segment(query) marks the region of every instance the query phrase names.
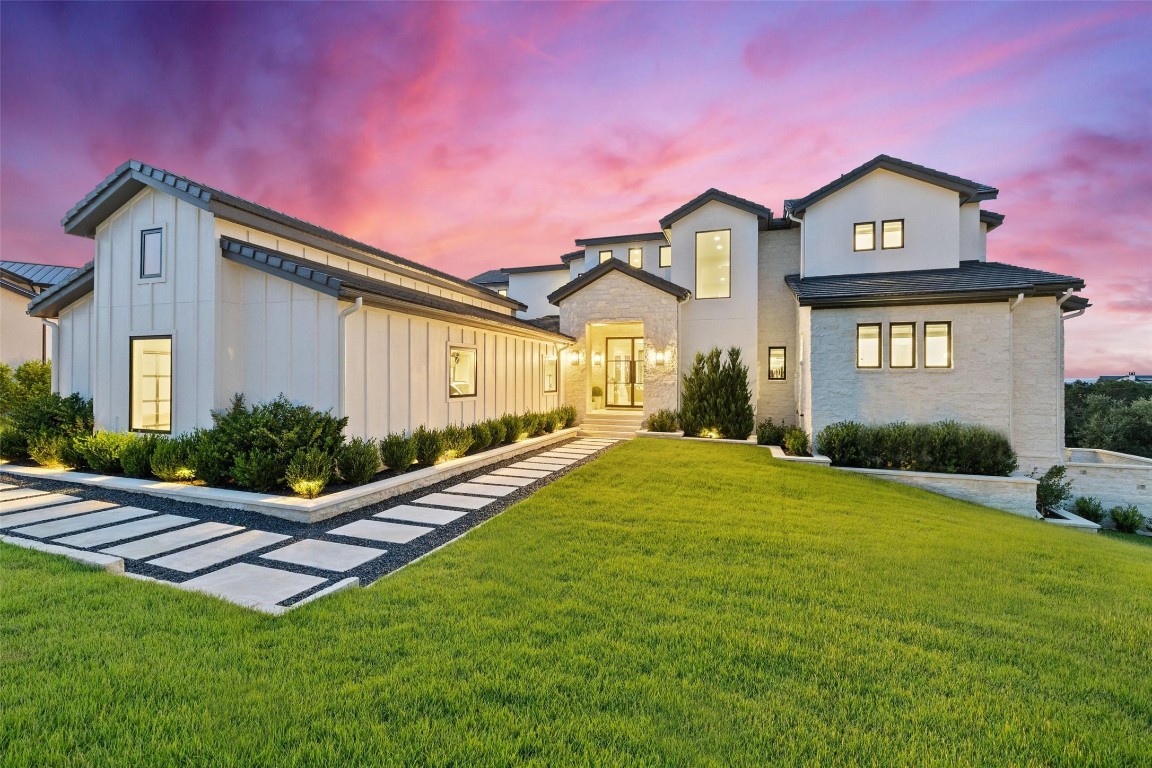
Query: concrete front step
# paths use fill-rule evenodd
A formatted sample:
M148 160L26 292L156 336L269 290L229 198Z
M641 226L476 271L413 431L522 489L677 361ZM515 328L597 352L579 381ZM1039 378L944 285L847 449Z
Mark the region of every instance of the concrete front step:
M621 429L623 430L612 430L600 429L592 427L581 427L578 432L578 437L593 437L619 439L631 439L635 437L635 430Z

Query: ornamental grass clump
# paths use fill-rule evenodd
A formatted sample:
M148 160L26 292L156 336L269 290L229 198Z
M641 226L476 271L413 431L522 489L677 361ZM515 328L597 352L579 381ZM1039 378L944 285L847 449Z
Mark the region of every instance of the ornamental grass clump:
M309 499L318 497L327 485L332 475L333 460L331 455L318 448L309 448L297 452L289 463L285 471L285 480L288 486L294 493Z
M76 449L84 459L85 463L96 472L104 474L117 474L121 472L121 457L123 452L132 441L132 436L125 433L99 431L91 435L77 437L74 442Z
M421 426L412 434L412 439L415 449L416 462L423 466L433 466L440 460L444 453L445 449L443 436L440 431Z
M375 441L370 439L354 438L341 446L336 455L336 466L339 476L346 482L353 485L359 485L370 481L381 469L381 455Z
M407 471L417 460L417 454L415 442L412 438L402 433L391 433L381 440L379 448L382 462L388 469L398 472Z

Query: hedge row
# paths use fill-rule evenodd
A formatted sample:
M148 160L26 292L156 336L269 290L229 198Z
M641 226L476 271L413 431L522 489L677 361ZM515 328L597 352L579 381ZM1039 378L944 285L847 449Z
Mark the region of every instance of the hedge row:
M1007 476L1018 467L1017 457L1007 437L997 431L981 426L948 421L925 424L894 423L878 425L866 425L850 420L829 425L819 432L816 440L819 452L828 457L834 466L966 474Z

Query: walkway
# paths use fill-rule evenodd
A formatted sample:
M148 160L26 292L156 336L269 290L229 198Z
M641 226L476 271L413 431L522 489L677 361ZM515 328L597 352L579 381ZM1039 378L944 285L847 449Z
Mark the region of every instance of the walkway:
M613 444L615 440L584 438L542 452L434 486L313 525L296 524L259 515L51 481L0 483L0 533L10 543L45 544L122 559L128 575L179 586L272 614L351 586L368 584L451 541Z

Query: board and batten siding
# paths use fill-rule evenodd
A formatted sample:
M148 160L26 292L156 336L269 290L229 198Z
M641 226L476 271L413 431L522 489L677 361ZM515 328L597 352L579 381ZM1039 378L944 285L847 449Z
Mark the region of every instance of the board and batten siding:
M90 295L74 302L61 310L58 320L59 327L52 371L52 382L53 390L63 395L77 393L87 398L92 398L92 351L95 347L95 325L92 321L92 299Z

